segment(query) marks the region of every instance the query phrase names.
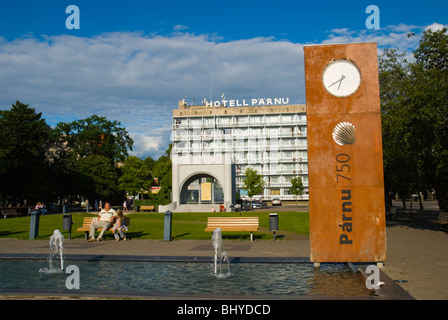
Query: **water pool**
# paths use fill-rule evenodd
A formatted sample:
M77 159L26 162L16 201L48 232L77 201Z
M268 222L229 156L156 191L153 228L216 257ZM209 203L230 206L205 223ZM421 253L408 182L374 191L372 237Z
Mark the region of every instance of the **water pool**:
M311 263L234 263L230 264L230 275L222 278L214 277L212 264L204 262L152 262L64 260L64 266L74 265L79 268L80 280L80 290L92 292L123 295L130 294L135 295L168 296L172 295L187 296L257 296L261 297L268 296L272 297L279 296L299 297L306 296L337 296L366 297L375 295L374 291L366 290L365 279L360 273L354 273L347 264L321 264L320 269L315 269ZM0 259L0 267L3 272L0 282L0 292L11 292L54 291L76 293L76 289L66 290L66 279L71 274L61 273L42 273L38 270L48 266L48 262L44 260L10 259Z

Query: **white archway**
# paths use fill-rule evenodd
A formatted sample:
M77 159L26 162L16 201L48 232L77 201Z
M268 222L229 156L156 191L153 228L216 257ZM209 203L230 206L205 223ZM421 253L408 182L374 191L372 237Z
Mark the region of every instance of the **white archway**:
M231 204L235 204L236 198L235 169L232 160L227 158L228 159L213 163L179 163L175 157L172 157L172 202L170 205L169 210L175 211L179 206L185 202L182 198L182 190L188 182L197 177L201 177L208 176L212 177L218 181L222 188L224 196L223 203L226 209L229 210ZM204 207L204 211L210 210L210 204L208 207ZM168 207L164 207L163 210Z

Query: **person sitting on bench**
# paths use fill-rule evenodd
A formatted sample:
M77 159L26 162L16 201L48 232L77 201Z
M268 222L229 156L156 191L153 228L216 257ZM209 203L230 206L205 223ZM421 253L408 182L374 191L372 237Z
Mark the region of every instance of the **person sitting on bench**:
M112 225L116 216L116 212L114 209L110 208L110 203L106 202L98 217L98 222L94 223L91 224L90 229L90 237L89 242L95 241L95 230L100 228L102 229L97 239L97 241L101 241L103 235L105 231L109 229Z

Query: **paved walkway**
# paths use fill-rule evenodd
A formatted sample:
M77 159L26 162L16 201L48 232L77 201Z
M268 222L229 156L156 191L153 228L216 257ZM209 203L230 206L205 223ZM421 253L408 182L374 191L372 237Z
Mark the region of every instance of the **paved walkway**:
M448 300L448 233L444 231L438 231L427 229L421 229L410 226L396 225L387 227L387 255L388 259L383 270L386 274L394 280L405 280L405 283L400 283L400 286L411 294L415 299L432 300Z
M212 257L214 252L212 241L198 240L179 240L168 242L153 240L135 240L121 241L117 242L111 239L98 242L88 242L85 240L64 240L64 254L104 255L173 256ZM228 241L224 240L224 248L230 257L309 257L309 240L283 241ZM49 254L49 244L48 240L29 240L7 239L0 239L0 254L10 253L35 254Z

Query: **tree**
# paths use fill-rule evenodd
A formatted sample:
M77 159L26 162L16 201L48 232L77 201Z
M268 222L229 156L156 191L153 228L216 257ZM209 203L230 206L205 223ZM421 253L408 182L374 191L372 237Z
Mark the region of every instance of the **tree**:
M133 156L128 156L123 164L122 171L122 175L118 181L119 184L118 188L125 191L129 194L134 196L143 191L144 190L150 190L153 180L151 175L150 170L145 161L144 161L137 157Z
M157 199L162 200L170 200L171 196L172 188L172 167L171 154L172 144L170 144L164 155L160 156L158 160L154 163L153 170L153 177L158 179L158 185L160 186L160 190L157 195Z
M379 72L382 118L384 178L386 202L386 206L390 207L392 204L390 194L400 194L404 202L406 195L425 189L425 180L420 171L415 164L417 163L416 154L407 141L408 129L410 124L406 122L410 119L409 110L402 106L407 106L407 89L410 85L409 73L411 72L409 63L405 58L405 53L401 53L395 49L386 49L383 54L379 59Z
M263 176L258 174L256 170L249 168L247 168L245 172L246 177L243 181L243 189L246 190L248 195L250 199L250 207L252 210L252 197L262 192L264 184L263 177Z
M48 176L48 163L46 155L49 145L49 138L51 129L42 118L40 113L36 113L34 109L18 101L12 105L11 110L0 110L0 195L3 201L9 202L13 205L19 203L23 204L26 199L30 203L37 201L46 201L51 193L47 178Z
M92 115L91 117L66 123L62 122L57 124L56 128L59 132L59 137L65 148L71 152L75 157L85 157L91 155L101 155L113 162L124 161L128 154L128 149L132 151L133 141L126 129L121 127L121 123L117 121L109 121L104 117L100 117L96 115Z
M62 122L58 123L55 129L55 137L53 156L55 160L53 167L55 176L59 179L56 183L64 190L64 194L59 194L59 198L68 198L82 196L86 197L93 201L96 198L107 199L111 200L118 193L118 180L120 172L118 163L125 160L128 155L128 149L132 150L133 142L125 128L121 127L121 123L117 121L110 121L103 117L92 115L91 117L66 123Z
M435 191L439 205L441 211L448 211L448 56L448 29L436 31L428 30L423 33L418 47L414 52L415 62L408 62L403 59L404 55L395 50L387 50L380 61L380 92L382 101L383 125L383 134L385 162L385 182L397 186L401 180L399 188L411 190L420 189L429 184Z
M303 193L304 188L301 177L295 177L291 179L291 183L292 185L290 189L290 192L294 195L296 196L296 201L298 195L302 195Z
M147 157L143 160L145 164L146 164L152 174L155 165L156 163L156 161L150 156Z
M101 155L92 154L78 160L76 170L77 168L77 173L81 175L78 179L82 179L84 182L84 187L81 194L90 199L92 204L94 199L98 199L109 200L113 198L117 192L118 176L117 170L113 163L107 158Z

